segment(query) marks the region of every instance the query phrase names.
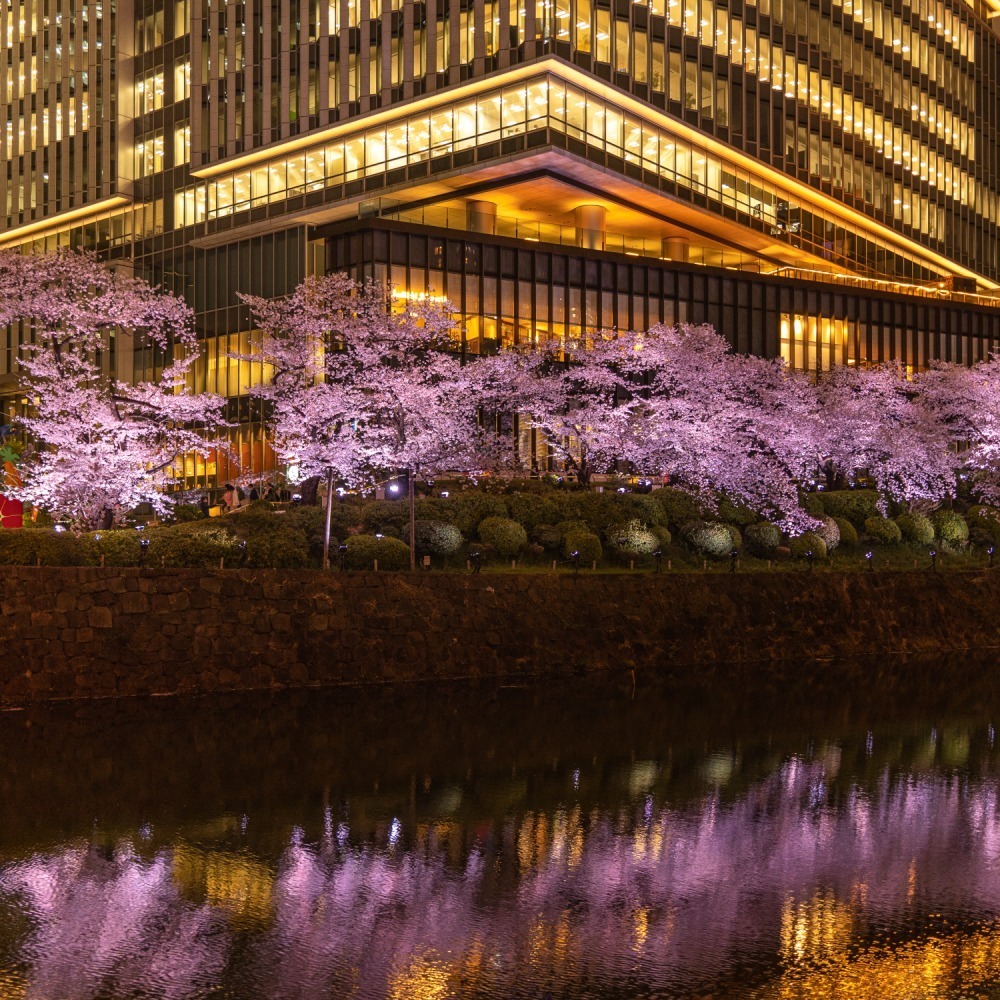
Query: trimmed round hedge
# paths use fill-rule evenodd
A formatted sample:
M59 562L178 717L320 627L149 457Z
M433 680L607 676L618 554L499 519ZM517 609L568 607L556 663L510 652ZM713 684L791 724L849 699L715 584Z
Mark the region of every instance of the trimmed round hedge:
M825 515L819 519L820 524L812 531L823 540L827 554L833 551L840 544L841 538L840 530L835 519L832 517Z
M564 536L562 548L563 554L567 559L571 558L574 552L578 553L579 565L588 567L593 563L599 563L604 555L600 539L597 535L587 531L574 530Z
M879 497L876 490L841 490L839 491L823 492L809 495L818 500L825 514L835 518L846 518L857 528L862 529L869 518L879 515L878 503Z
M657 535L638 520L631 520L626 522L609 526L605 533L605 538L609 551L623 557L646 556L651 555L661 544Z
M348 569L355 570L372 570L377 559L379 570L399 570L408 569L410 564L409 547L400 540L386 536L378 539L373 535L359 534L346 539L347 550L345 562Z
M507 497L507 504L511 519L521 523L529 533L539 525L546 524L550 525L562 520L562 508L553 500L539 494L514 494Z
M687 523L703 519L708 512L708 507L701 499L680 489L664 488L654 492L652 496L662 509L667 525L674 530L680 529Z
M864 522L864 529L866 534L874 543L882 545L892 545L899 544L902 540L902 534L898 525L893 521L880 515L874 515L867 518Z
M444 521L428 520L415 520L415 533L416 549L418 554L444 557L455 553L461 546L463 542L463 537L459 529L454 525Z
M556 551L560 549L562 541L563 535L559 528L553 525L543 524L536 526L530 536L532 541L547 551Z
M1000 545L1000 509L990 506L978 505L970 508L966 515L966 520L970 531L969 540L975 544L985 547L996 546Z
M743 535L746 546L751 555L761 558L771 558L781 544L782 538L782 532L777 526L765 521L750 525L744 529Z
M854 546L858 544L859 538L858 533L853 523L845 518L833 518L836 524L840 535L840 541L843 546Z
M528 539L527 534L523 526L516 521L503 517L488 517L481 522L478 527L478 536L483 543L491 546L499 556L509 558L514 558L528 545Z
M457 526L465 537L473 537L482 521L491 518L507 518L508 512L507 505L503 497L471 491L456 495L440 503L447 504L450 515L449 519Z
M807 531L790 539L789 544L789 549L793 558L806 558L811 551L814 558L825 559L828 553L826 543L821 535L813 531Z
M964 518L954 510L939 510L934 512L931 519L934 526L937 537L942 544L950 548L962 548L969 540L969 528Z
M896 517L895 521L901 532L903 538L906 542L923 545L930 545L934 540L935 534L934 527L930 519L924 515L912 512L903 512Z
M734 547L734 541L727 525L717 522L695 521L682 526L681 536L685 543L700 555L715 559L722 559L729 556Z

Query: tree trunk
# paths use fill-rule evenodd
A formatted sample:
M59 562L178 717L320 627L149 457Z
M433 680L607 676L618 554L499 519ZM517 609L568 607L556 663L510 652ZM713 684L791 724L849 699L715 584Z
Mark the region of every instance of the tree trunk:
M410 559L410 566L411 572L416 570L415 534L415 469L410 468L408 477L409 531Z
M329 468L327 475L327 491L324 533L324 540L322 566L324 570L329 569L329 556L332 513L333 475L333 469Z

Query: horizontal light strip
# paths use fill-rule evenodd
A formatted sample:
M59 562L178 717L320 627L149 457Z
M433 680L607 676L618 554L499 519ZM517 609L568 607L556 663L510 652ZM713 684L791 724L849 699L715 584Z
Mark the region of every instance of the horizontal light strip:
M868 216L769 166L660 111L653 109L568 65L559 62L556 74L629 110L638 116L650 118L655 124L658 119L664 123L664 127L674 131L693 145L701 145L721 159L734 162L749 172L762 175L776 185L796 194L804 203L817 205L834 215L863 229L880 235L888 242L945 270L980 281L994 289L1000 288L999 284L976 273L873 220Z
M92 204L68 211L31 223L20 226L0 233L0 245L23 242L27 238L49 230L64 228L67 224L80 221L129 204L133 199L123 195L115 195Z
M329 128L277 143L238 157L224 160L190 171L192 176L207 179L220 174L234 172L288 153L322 144L338 137L371 127L435 107L444 101L448 102L494 89L498 86L533 78L544 72L552 72L548 64L561 69L565 64L549 56L539 61L520 65L513 69L455 86L441 89L419 98L397 104L369 115L352 118Z
M445 101L449 103L500 87L548 73L679 136L695 147L700 147L713 155L796 195L803 204L821 207L831 214L922 260L933 268L974 279L992 289L1000 288L999 284L908 238L854 209L681 121L616 89L557 57L547 56L540 60L451 88L446 88L412 101L399 104L366 117L355 118L324 130L262 148L250 154L191 171L193 175L206 180L330 141L346 134L352 134L432 108Z

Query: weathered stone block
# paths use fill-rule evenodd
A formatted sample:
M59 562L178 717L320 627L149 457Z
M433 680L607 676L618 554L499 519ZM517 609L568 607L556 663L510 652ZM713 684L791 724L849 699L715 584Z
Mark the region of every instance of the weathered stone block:
M89 609L87 618L89 626L93 629L110 629L113 625L113 616L110 608L96 606Z
M120 595L119 600L119 607L122 612L128 614L145 614L149 612L150 608L150 603L146 593L137 592L126 592Z

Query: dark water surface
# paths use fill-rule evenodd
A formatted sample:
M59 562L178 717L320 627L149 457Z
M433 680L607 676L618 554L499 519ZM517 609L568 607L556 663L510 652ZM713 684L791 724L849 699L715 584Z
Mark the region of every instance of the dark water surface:
M858 664L845 681L828 666L798 666L827 681L751 684L718 678L696 691L625 677L534 684L530 687L431 686L66 706L0 714L0 996L64 1000L88 998L588 998L1000 998L1000 669L994 660L893 665Z

